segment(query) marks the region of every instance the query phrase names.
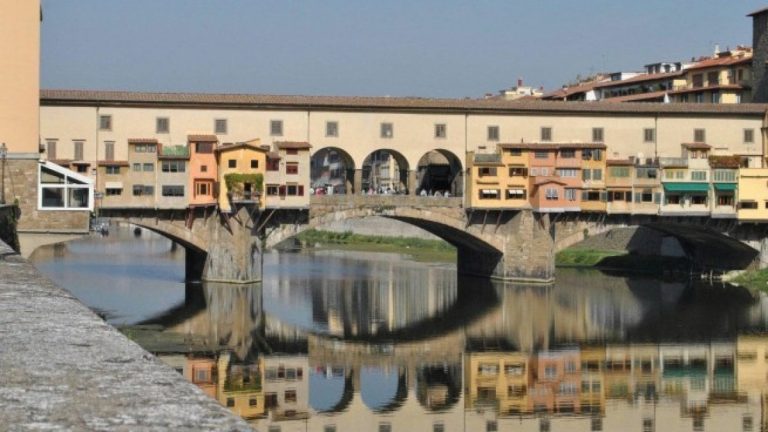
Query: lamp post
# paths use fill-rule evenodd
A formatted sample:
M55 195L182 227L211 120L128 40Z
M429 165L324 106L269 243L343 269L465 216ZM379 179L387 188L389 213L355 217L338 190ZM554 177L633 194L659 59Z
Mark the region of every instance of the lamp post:
M5 169L7 152L7 148L4 142L0 146L0 204L6 204L5 195Z

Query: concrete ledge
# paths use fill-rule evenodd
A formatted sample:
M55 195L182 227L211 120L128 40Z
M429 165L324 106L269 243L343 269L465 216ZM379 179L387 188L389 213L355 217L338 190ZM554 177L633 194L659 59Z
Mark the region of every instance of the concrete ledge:
M243 420L231 413L178 374L104 322L71 295L44 277L29 263L17 255L0 256L0 426L4 430L212 430L243 431L251 430Z

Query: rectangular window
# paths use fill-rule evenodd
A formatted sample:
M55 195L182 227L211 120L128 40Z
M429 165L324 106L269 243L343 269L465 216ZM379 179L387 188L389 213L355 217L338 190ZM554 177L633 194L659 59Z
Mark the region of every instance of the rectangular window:
M207 165L201 165L200 167L200 171L204 173L208 171L207 169Z
M169 118L165 117L159 117L157 118L156 119L156 133L160 134L161 133L168 133L169 131Z
M149 196L154 195L154 186L150 185L134 185L133 188L133 195L136 196Z
M133 171L140 172L141 172L141 164L139 163L133 163Z
M298 155L298 149L294 148L289 148L287 149L286 150L286 154L289 155Z
M616 178L628 178L629 174L630 168L626 166L618 166L614 167L610 167L610 173L611 177Z
M555 188L547 188L545 192L545 196L547 200L557 200L558 198L558 190Z
M702 143L706 142L706 140L705 129L694 129L694 142L698 143Z
M285 402L296 402L297 400L297 394L296 390L286 390L284 393Z
M743 139L745 144L750 144L754 143L754 129L744 129L743 134L744 138Z
M707 171L691 171L691 180L694 181L706 181L707 179Z
M713 180L716 182L736 182L736 170L731 170L717 169L719 170L714 170L713 175Z
M497 189L481 189L479 192L479 199L498 199L499 197L499 190Z
M575 149L561 149L560 152L560 157L564 159L571 159L576 157L576 153Z
M199 142L195 143L195 151L196 153L205 154L213 153L213 143L209 142Z
M258 160L254 159L250 161L250 167L253 169L255 169L259 167Z
M510 167L509 170L509 176L512 177L527 177L528 173L528 169L523 167Z
M595 143L603 142L604 138L604 129L602 128L592 128L592 142L597 142Z
M565 199L569 201L575 201L576 199L576 189L570 188L566 188L565 191Z
M540 137L541 141L546 142L552 141L552 128L550 127L541 127L540 133Z
M488 126L487 129L487 140L490 141L499 141L500 131L499 126Z
M120 166L116 165L109 165L105 166L105 173L108 175L119 175L120 173Z
M518 148L511 148L513 149L509 149L508 152L510 156L521 156L522 154L522 149Z
M155 163L144 163L142 167L142 171L147 172L154 172L155 165L153 164Z
M195 185L195 195L198 196L206 196L211 195L211 186L210 182L196 182Z
M167 197L184 197L184 185L162 185L162 196Z
M645 128L644 131L644 142L647 143L651 143L655 142L655 129L653 128Z
M585 181L589 181L593 178L591 178L592 171L589 169L585 169L583 170L582 171L582 180Z
M276 185L267 185L266 188L266 192L268 196L277 196L278 194L278 186Z
M118 196L122 194L122 189L118 188L107 188L105 191L106 196Z
M267 162L267 171L278 171L279 169L279 159L268 159Z
M80 161L84 160L84 152L83 148L84 146L84 142L79 140L73 142L74 148L74 160Z
M55 140L48 140L47 143L47 156L49 160L55 160L57 157L57 141Z
M543 151L537 150L536 152L535 150L534 157L537 159L547 159L549 154L547 151Z
M381 138L392 138L393 136L393 124L391 123L381 123L380 128L380 134Z
M496 176L497 174L497 168L495 167L478 167L478 175L479 177L492 176Z
M111 131L112 129L112 116L110 115L100 115L99 118L99 129L105 131Z
M592 172L592 180L597 181L602 181L602 169L593 169Z
M446 124L435 124L435 138L440 138L438 139L446 138L447 136L447 129Z
M114 161L114 144L116 144L112 141L106 141L104 142L105 148L105 160L110 161Z
M283 121L281 120L271 120L270 123L270 135L273 136L282 136L283 134Z
M327 121L326 124L326 134L325 132L326 137L338 137L339 132L338 123L337 121Z
M214 133L217 134L227 134L228 127L227 120L228 119L215 119L214 122Z
M286 166L286 174L298 174L298 163L287 163Z
M166 160L168 161L163 161L161 166L162 172L171 173L181 173L185 172L185 165L186 165L185 161L177 160Z
M526 193L525 189L517 188L513 188L515 189L507 189L507 194L506 198L508 199L517 200L521 200L526 198Z
M228 160L228 168L236 168L237 166L237 160L233 159L229 159L231 160Z
M564 178L576 178L577 176L577 170L575 169L558 169L557 172L559 177Z

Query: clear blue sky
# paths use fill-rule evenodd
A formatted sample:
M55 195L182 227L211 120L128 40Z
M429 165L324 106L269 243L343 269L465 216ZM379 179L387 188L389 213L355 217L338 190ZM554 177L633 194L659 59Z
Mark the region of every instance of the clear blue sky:
M514 85L519 76L527 83L551 90L576 77L600 71L640 70L644 64L659 61L677 61L711 53L716 42L723 48L752 42L751 20L744 15L768 4L757 0L506 0L488 1L416 0L358 1L154 0L43 0L42 47L42 87L47 88L75 88L154 91L236 92L241 93L450 97L476 97Z

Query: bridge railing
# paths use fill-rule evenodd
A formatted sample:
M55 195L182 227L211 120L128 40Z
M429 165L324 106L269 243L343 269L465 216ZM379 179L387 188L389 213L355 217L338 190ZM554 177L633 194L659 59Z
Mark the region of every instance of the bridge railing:
M401 195L315 195L310 197L310 205L315 206L339 206L362 207L370 206L383 207L451 207L460 208L463 204L463 197L444 197Z

